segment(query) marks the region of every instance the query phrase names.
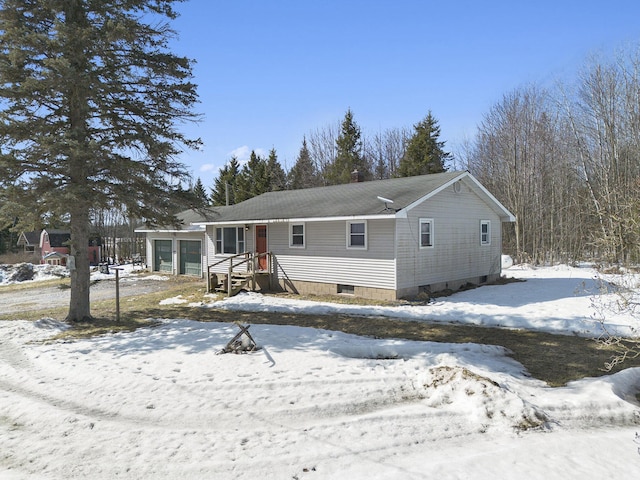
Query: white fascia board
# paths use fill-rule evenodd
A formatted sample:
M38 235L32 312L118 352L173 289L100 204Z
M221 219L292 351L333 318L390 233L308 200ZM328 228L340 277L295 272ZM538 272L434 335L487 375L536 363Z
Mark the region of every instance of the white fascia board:
M361 220L390 219L396 218L397 214L392 214L361 215L353 216L316 217L310 217L292 218L255 220L232 221L210 222L200 222L192 224L204 226L209 225L234 225L257 224L271 224L280 223L303 222L317 222L338 221Z
M139 233L203 233L206 231L198 225L197 226L198 228L173 229L135 229L134 232ZM196 224L191 224L194 225Z

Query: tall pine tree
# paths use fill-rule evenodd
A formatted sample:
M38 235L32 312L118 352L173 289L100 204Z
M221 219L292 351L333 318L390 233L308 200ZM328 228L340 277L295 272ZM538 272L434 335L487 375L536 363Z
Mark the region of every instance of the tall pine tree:
M413 176L444 172L446 169L445 162L452 159L451 154L444 151L445 142L440 140L440 128L438 122L429 110L428 115L421 121L414 125L414 133L408 143L407 148L398 168L398 176L403 177Z
M325 173L327 184L342 184L349 183L352 177L352 173L357 170L363 180L370 180L372 176L371 169L366 160L363 151L363 143L361 137L361 130L354 120L352 111L348 108L341 126L341 130L336 142L336 157L334 163L328 167L328 171Z
M237 203L269 191L270 189L270 183L267 171L267 162L254 151L252 151L248 162L243 166L236 184L236 201Z
M200 177L198 177L196 181L191 190L191 192L194 198L194 208L200 208L205 207L209 205L209 197L206 192L205 188Z
M311 158L311 155L307 145L306 137L305 137L294 165L288 173L288 185L290 189L301 189L319 186L318 176L316 168Z
M174 217L175 208L186 191L179 187L188 177L187 169L177 158L183 148L197 145L176 129L179 123L196 119L193 108L197 98L195 85L191 82L192 61L169 52L168 43L175 35L169 24L177 15L172 6L181 0L0 0L0 208L9 204L68 217L71 236L71 285L68 321L90 320L88 243L92 210L114 204L123 204L131 216L165 224Z
M269 191L278 191L285 190L287 186L287 177L285 172L278 160L276 149L272 148L269 153L269 156L267 160L266 169L267 175L269 182Z
M235 193L237 189L236 184L237 183L240 170L239 163L236 157L231 157L230 162L220 169L218 177L214 181L214 186L211 191L211 201L214 206L219 206L232 205L236 203Z

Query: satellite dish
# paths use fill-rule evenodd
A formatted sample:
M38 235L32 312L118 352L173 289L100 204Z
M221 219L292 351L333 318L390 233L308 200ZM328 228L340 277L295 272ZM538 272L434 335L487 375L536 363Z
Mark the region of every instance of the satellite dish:
M388 204L392 204L394 203L393 200L381 196L377 196L377 199L384 203L385 205L385 210L393 210L389 208Z

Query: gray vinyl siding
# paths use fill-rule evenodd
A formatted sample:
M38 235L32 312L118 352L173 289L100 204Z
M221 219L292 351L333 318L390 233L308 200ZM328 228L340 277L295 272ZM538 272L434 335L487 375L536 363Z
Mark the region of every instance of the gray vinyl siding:
M305 222L305 248L290 248L289 223L269 224L269 249L276 254L279 269L278 276L285 274L292 280L395 289L394 230L394 220L367 220L367 249L347 248L347 221Z
M398 288L428 285L491 275L500 273L501 243L501 221L497 214L464 184L458 194L451 188L446 189L409 211L408 218L399 219L397 224L398 252ZM434 247L420 249L419 222L421 218L434 219ZM480 245L480 220L490 220L491 245Z
M279 278L285 275L292 280L395 289L394 228L394 220L367 220L367 249L347 249L347 221L331 221L305 222L305 248L290 248L290 224L287 222L267 224L268 248L275 255ZM207 247L210 252L215 252L215 227L207 226ZM255 227L253 224L246 237L247 249L253 251ZM225 262L213 268L211 272L226 273L229 263ZM214 264L226 256L212 256L209 264Z

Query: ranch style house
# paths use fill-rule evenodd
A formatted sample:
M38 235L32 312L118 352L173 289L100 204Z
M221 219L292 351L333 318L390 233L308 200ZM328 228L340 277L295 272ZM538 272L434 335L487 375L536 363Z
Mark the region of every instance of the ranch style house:
M153 271L200 276L206 279L210 290L221 290L231 295L241 289L283 291L305 294L348 294L367 298L393 300L449 289L455 290L469 283L478 285L494 281L501 276L502 223L515 221L514 216L476 179L466 170L435 174L305 189L268 192L232 206L212 207L200 212L189 210L180 215L183 225L179 228L150 228L136 230L146 233L147 264Z

